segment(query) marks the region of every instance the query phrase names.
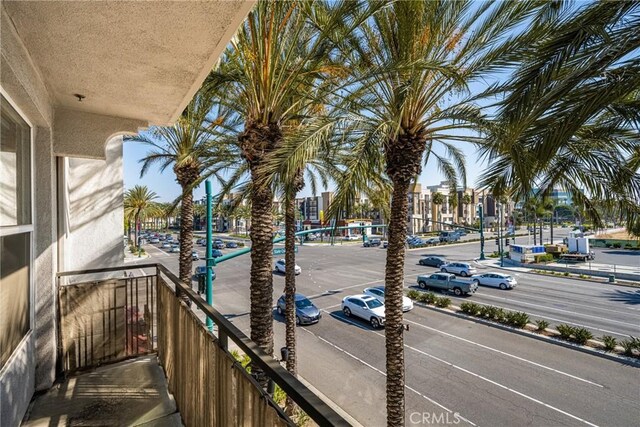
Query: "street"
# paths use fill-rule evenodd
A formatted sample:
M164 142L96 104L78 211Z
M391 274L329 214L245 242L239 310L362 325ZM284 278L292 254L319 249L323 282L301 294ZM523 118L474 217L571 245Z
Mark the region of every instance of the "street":
M406 392L406 417L408 425L432 424L460 423L474 425L507 426L589 425L630 426L640 418L639 388L640 372L636 366L604 359L416 306L404 319L411 329L405 333ZM363 248L359 245L317 246L304 245L299 251L296 263L302 267L302 274L296 277L298 292L307 295L323 312L323 319L316 325L297 328L299 374L366 426L385 425L385 365L384 330L373 330L367 322L343 317L340 305L345 296L359 293L367 286L383 284L385 249ZM619 339L628 334L639 335L640 315L637 290L633 288L526 274L517 277L520 284L514 291L504 291L482 287L468 300L527 311L534 318L541 317L584 325L595 331L594 335L613 334ZM249 274L246 257L238 257L216 266L217 279L214 283L214 306L245 332L249 334ZM436 271L416 264L422 253L437 253L453 260L470 260L479 243L407 251L404 284L413 287L417 273ZM177 256L147 245L147 250L154 259L177 271ZM284 320L274 313L276 352L284 345ZM284 275L274 273L274 304L284 288Z

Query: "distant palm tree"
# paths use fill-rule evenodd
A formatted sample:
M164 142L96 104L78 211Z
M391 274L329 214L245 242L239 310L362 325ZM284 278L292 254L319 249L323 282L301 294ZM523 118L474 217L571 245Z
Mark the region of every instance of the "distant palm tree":
M157 215L159 211L159 206L153 201L158 198L156 193L150 190L145 186L137 185L125 192L124 199L124 206L125 218L128 222L133 221L134 225L134 245L139 249L140 249L138 237L141 220Z
M440 206L444 204L446 201L446 196L443 194L439 192L435 192L432 197L432 203L437 206L436 210L437 216L435 219L437 222L438 220L437 227L440 231L442 228L442 224L440 223L441 217L441 211Z

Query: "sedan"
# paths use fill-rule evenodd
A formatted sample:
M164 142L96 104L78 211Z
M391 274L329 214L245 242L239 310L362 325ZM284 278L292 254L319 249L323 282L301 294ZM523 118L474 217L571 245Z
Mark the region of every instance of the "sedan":
M356 316L368 321L373 328L378 328L383 326L385 322L384 304L374 297L369 295L356 295L345 297L342 302L342 311L346 317Z
M430 245L439 244L440 242L440 241L439 237L432 237L425 240L424 243Z
M372 296L382 303L384 304L385 300L385 286L378 286L376 287L372 287L364 289L363 294ZM403 296L402 299L403 312L409 311L413 309L413 302L410 298Z
M226 243L226 248L238 248L238 244L236 242L230 241Z
M225 247L225 246L224 242L220 241L214 241L212 245L213 248L216 249L224 249Z
M424 256L419 260L419 264L425 266L429 266L438 268L447 263L447 261L443 258L435 256Z
M179 253L180 251L180 250L179 246L172 246L171 250L168 252L175 253Z
M465 277L471 276L477 273L477 269L469 264L465 263L452 262L452 263L445 264L440 267L441 272L447 273L451 273Z
M157 238L152 238L150 241L151 244L156 244L160 242L161 241Z
M206 239L200 238L196 240L196 244L201 245L205 245L206 243Z
M298 325L313 324L318 322L322 316L318 308L307 298L303 295L299 294L295 294L295 306L296 324ZM279 315L284 316L285 312L285 295L282 295L278 300L276 310Z
M195 261L199 260L199 256L197 250L196 252L195 250L191 252L191 256L193 261Z
M501 273L489 272L490 273L476 274L471 277L471 280L480 285L495 287L497 287L503 290L515 288L518 282L512 276L505 274Z
M162 248L171 248L171 244L169 243L163 243L162 246Z
M381 244L381 243L380 239L369 239L363 243L363 247L369 247L380 246Z
M274 266L275 271L283 273L285 273L285 260L283 259L279 259L275 264L275 268ZM295 268L295 275L297 275L301 274L301 269L296 263Z
M212 257L216 258L224 256L223 255L223 254L220 250L214 249L212 252Z

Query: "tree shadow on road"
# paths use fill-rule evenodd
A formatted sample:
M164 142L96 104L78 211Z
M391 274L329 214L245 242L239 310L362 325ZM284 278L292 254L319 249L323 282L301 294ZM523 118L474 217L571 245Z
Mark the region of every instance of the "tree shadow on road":
M620 302L631 305L640 305L640 290L617 290L610 292L608 292L607 296L610 300Z

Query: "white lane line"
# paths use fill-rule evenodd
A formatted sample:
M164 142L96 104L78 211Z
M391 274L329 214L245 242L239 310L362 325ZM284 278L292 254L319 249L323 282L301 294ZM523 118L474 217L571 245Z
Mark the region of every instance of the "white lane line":
M485 377L470 371L460 366L451 363L411 346L404 344L404 347L442 363L455 369L459 370L498 387L513 393L526 399L539 404L545 407L591 426L598 427L597 425L576 416L539 400L535 398ZM369 330L368 331L385 338L385 335L379 332ZM347 320L349 323L356 324L346 319L340 318L340 320Z
M310 334L337 350L341 352L385 377L387 376L386 373L353 354L342 348L332 343L326 339L312 332L307 329L302 329L306 332ZM441 404L409 386L405 384L405 388L413 392L435 405L448 412L453 414L454 412ZM459 418L473 426L476 426L476 424L458 414Z
M568 310L561 309L548 306L525 302L506 298L498 297L490 295L481 295L490 299L491 299L525 305L557 311L570 314L575 315L596 319L633 327L638 327L638 324L634 324L618 321L613 320L603 317L590 315L576 312Z
M495 352L541 368L587 383L602 388L605 386L573 375L527 359L481 344L434 328L409 320L405 318L404 321L412 324L435 332L446 336L455 339L477 346L481 348Z
M308 296L307 298L312 298L329 295L353 288L365 286L382 282L384 282L384 276L382 278L363 283L358 284L345 287L325 291L325 292ZM403 280L409 277L416 276L417 274L414 273L403 276Z
M330 309L338 307L342 305L340 302L339 304L335 304L331 306L325 307L320 310L324 311L328 311Z

